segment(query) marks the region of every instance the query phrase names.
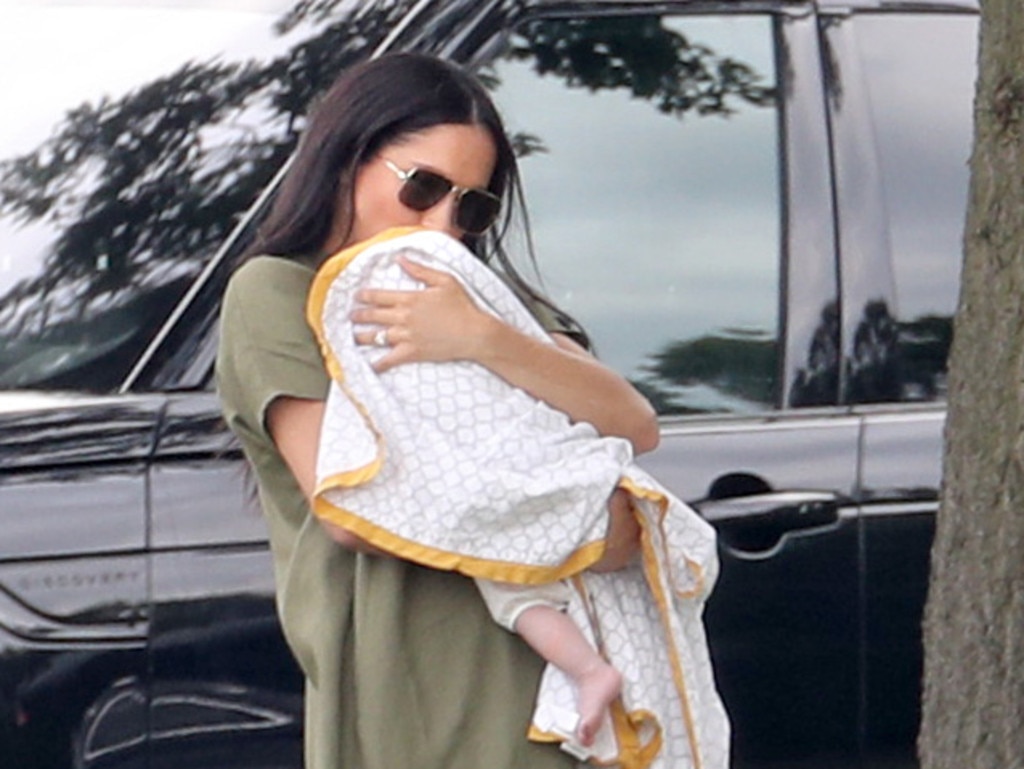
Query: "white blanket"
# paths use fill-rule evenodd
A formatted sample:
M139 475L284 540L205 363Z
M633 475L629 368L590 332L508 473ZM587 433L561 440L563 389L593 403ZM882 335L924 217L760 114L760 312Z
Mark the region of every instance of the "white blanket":
M631 445L623 439L600 437L590 424L577 423L473 362L409 363L377 375L371 365L386 349L357 346L350 317L359 288L422 289L397 263L399 254L456 276L479 307L539 340L552 341L507 285L459 242L438 232L404 229L391 231L330 258L320 269L311 290L307 316L320 341L332 380L318 454L316 514L405 559L475 577L529 585L565 578L576 588L567 612L624 677L624 691L597 743L594 761L635 769L728 769L729 724L714 684L701 613L718 568L713 528L632 462ZM609 494L618 485L631 493L642 529L642 558L635 567L603 575L585 570L602 555ZM561 717L574 711L574 691L568 678L550 664L542 677L530 738L563 742L574 725Z

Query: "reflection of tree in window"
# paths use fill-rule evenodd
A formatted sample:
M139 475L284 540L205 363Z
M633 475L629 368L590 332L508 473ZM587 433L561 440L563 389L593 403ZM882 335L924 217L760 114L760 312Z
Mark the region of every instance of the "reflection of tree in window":
M661 381L677 385L708 385L729 396L760 404L773 404L775 397L776 338L770 335L736 328L716 335L674 342L650 357L652 361L647 370L655 378L645 380L645 389L649 395L657 393L656 381ZM659 399L662 404L662 413L685 413L691 410L677 404L663 393Z
M953 318L945 315L928 314L909 321L899 322L898 344L901 373L901 399L909 401L930 401L946 397L946 359L952 342L953 330Z
M512 39L506 58L529 65L539 76L561 79L569 89L624 92L667 116L683 120L687 115L729 117L739 112L739 106L775 107L777 89L753 66L699 41L679 28L688 17L631 14L599 16L581 19L542 19L523 25ZM627 373L662 414L706 410L687 403L679 388L701 386L723 395L709 399L721 405L712 408L749 410L769 407L774 402L777 359L775 330L721 328L693 338L658 342L662 347L646 356L648 362ZM521 155L550 151L543 135L520 133Z
M849 361L848 381L849 401L856 403L872 403L898 400L899 381L896 348L898 329L886 302L878 300L868 302L864 307L854 333L852 354Z
M408 2L352 10L339 21L329 16L337 2L302 1L277 24L282 35L305 22L312 33L280 57L264 62L192 62L121 97L82 104L69 111L50 137L29 154L0 161L0 216L21 224L44 223L56 233L37 274L23 279L0 298L0 388L42 386L103 390L116 386L168 311L294 147L297 134L296 120L313 96L333 79L340 69L372 49L394 24Z
M838 391L840 356L838 345L840 321L838 303L833 301L826 304L821 312L819 322L813 333L805 365L796 371L790 391L788 405L792 407L798 407L834 404Z
M775 98L774 89L760 85L763 77L746 64L728 57L720 56L707 46L693 42L680 32L666 28L661 16L634 16L630 15L579 19L537 20L522 27L508 54L510 58L533 61L538 74L562 77L569 86L590 89L628 89L633 96L651 101L658 110L678 116L690 111L703 115L713 114L728 115L734 111L729 101L735 98L760 106L773 105Z
M716 114L724 116L734 113L730 99L736 98L758 106L774 105L775 89L761 84L762 76L746 64L728 57L721 57L705 45L691 42L685 35L664 26L662 17L633 15L577 19L536 20L520 27L505 55L509 59L533 63L537 74L561 77L568 86L594 91L604 89L628 89L633 96L651 100L659 111L681 117L690 110L702 115ZM544 139L528 133L518 133L511 138L519 157L545 151ZM485 71L481 78L492 87L498 86L498 78Z

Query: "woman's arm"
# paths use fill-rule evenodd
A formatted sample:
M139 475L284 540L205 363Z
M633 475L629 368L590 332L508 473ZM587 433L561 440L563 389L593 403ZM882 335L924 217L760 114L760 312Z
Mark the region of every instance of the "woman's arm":
M279 397L272 402L267 411L267 426L272 439L303 493L312 505L316 482L317 438L320 434L326 406L324 401L285 397ZM322 519L318 519L331 538L347 549L358 552L382 555L387 554L345 529Z
M598 361L568 337L556 333L554 346L526 335L476 307L456 279L447 273L404 259L401 264L412 277L426 284L423 291L363 290L358 297L365 306L353 313L352 321L386 328L391 350L375 366L380 371L411 361L471 360L480 363L509 382L568 415L572 420L589 422L603 435L614 435L630 440L637 454L652 450L660 440L656 415L648 401L621 376ZM366 345L372 341L373 331L363 332L358 341Z
M324 401L279 397L269 406L267 418L270 435L305 496L312 502L315 489L317 442L325 411ZM590 568L599 571L611 571L625 566L638 549L639 528L633 516L623 514L620 508L611 505L604 556ZM389 555L386 551L381 550L345 529L322 519L318 520L330 537L340 545L352 551L377 555Z
M554 334L555 347L540 342L487 315L485 320L492 328L484 335L477 361L508 381L570 416L571 420L591 423L603 435L612 435L626 438L633 444L634 454L646 453L657 447L660 436L656 415L649 402L622 377L601 363L565 334Z

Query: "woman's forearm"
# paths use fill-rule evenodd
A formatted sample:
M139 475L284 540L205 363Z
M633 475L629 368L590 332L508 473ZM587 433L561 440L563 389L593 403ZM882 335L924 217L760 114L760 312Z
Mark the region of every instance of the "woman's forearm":
M402 258L402 269L425 286L420 291L364 289L359 292L360 305L351 313L352 322L372 327L357 333L356 339L359 344L375 344L377 330L381 330L390 349L373 367L379 372L414 361L470 360L478 362L513 385L567 414L574 421L591 423L601 434L629 439L638 455L656 447L659 437L656 414L646 399L616 372L606 367L565 335L555 335L556 346L523 333L477 307L454 275Z
M326 406L325 401L283 397L279 397L270 405L267 416L268 430L277 448L300 488L312 507L314 503L316 467L318 447L314 436L319 436ZM337 525L318 518L319 522L330 537L340 545L352 551L380 555L387 554L351 532Z
M627 380L601 363L565 335L555 334L553 346L523 334L499 320L490 318L474 359L507 381L566 414L574 421L591 423L600 434L623 437L632 442L636 455L655 449L660 439L656 414L650 404Z

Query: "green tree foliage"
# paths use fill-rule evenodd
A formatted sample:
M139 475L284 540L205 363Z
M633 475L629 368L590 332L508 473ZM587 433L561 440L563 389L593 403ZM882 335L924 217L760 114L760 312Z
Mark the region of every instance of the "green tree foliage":
M737 99L759 106L774 104L775 90L761 85L762 76L744 63L718 54L708 47L664 26L660 16L645 15L615 16L583 19L539 20L526 25L511 52L512 57L533 61L537 73L563 78L569 86L592 90L625 89L638 98L650 101L658 110L678 116L686 113L727 115L732 111L731 100Z

